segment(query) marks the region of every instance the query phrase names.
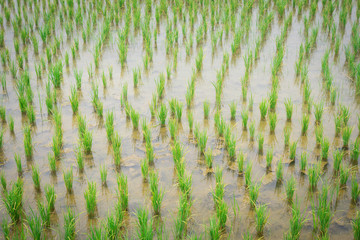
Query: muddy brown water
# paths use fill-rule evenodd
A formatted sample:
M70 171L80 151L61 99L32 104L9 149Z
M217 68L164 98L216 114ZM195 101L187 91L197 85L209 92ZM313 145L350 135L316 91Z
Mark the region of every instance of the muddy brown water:
M46 111L45 100L46 96L45 89L47 78L45 72L42 79L37 80L33 64L39 61L30 47L28 65L34 97L34 107L36 114L36 124L33 128L34 155L32 161L27 161L24 154L22 125L26 118L20 111L15 88L16 84L8 69L1 65L0 70L6 73L7 92L1 91L1 104L15 120L15 134L11 134L4 122L4 146L0 154L1 168L5 173L8 183L15 181L18 176L13 156L19 152L24 169L24 207L28 214L30 208L35 209L37 200L44 199L43 185L50 183L55 186L57 197L49 236L60 238L63 233L63 214L69 206L79 215L76 227L78 239L84 239L92 223L99 224L112 209L117 199L116 192L117 186L116 177L119 170L128 177L129 191L129 207L125 231L131 239L136 237L136 223L135 210L143 205L152 212L149 187L141 176L140 161L146 155L141 129L134 131L130 120L126 118L124 110L120 105L120 95L123 84L128 82L128 100L141 116L150 122L153 143L156 157L154 167L159 174L161 187L165 192L160 216L154 221L164 223L166 235L171 239L180 193L176 185L176 175L170 147L172 141L167 127L160 127L156 119L151 119L149 105L156 86L154 81L161 73L165 73L167 64L173 60L167 55L165 49L166 21L159 25L158 45L154 50L153 62L148 72L143 70L142 35L131 30L126 67L120 68L116 43L118 26L112 26L110 39L104 47L99 67L92 80L88 77L87 68L93 61L93 47L98 38L99 26L93 33L88 43L84 44L80 38L80 55L74 61L70 56L70 68L64 67L64 77L58 99L62 115L64 144L56 176L50 173L47 156L51 149L54 126ZM264 234L264 239L281 239L289 227L291 208L286 200L285 183L292 175L296 180L296 195L308 220L301 231L301 239L317 238L312 229L311 198L318 195L310 192L307 175L300 174L299 160L301 152L307 151L310 163L317 162L321 151L316 145L314 131L315 119L312 111L307 137L301 135L301 116L308 108L303 104L302 87L295 74L295 63L300 45L304 40L302 19L295 14L285 42L285 52L280 79L279 97L276 109L278 120L275 133L271 134L269 128L269 120L260 121L259 103L271 90L271 63L276 51L275 40L281 33L282 24L276 13L263 47L249 77L249 92L253 94L254 104L249 121L256 120L256 133L262 131L265 137L264 150L274 147L274 161L270 173L266 169L265 154L258 154L257 142L250 140L248 131L242 129L240 111L249 103L242 101L241 80L245 72L243 56L252 48L259 33L257 27L258 8L254 7L249 41L241 44L241 51L236 57L230 57L230 66L225 78L222 99L222 115L230 123L229 103L237 101L236 120L231 122L237 140L237 151L242 150L247 156L247 160L252 162L252 180L262 182L258 202L268 204L269 217ZM211 83L216 81L216 72L220 69L224 52L231 53L232 36L226 37L213 54L211 46L211 37L209 32L203 45L204 55L203 68L196 81L194 104L191 108L195 121L208 131L208 146L214 150L214 165L224 169L225 199L229 207L226 235L238 240L248 229L255 237L255 213L250 207L244 177L237 173L236 164L229 159L221 139L217 135L214 127L215 91ZM321 60L326 50L331 47L329 36L321 28L322 18L320 12L321 2L312 26L319 25L319 32L316 46L308 62L310 83L314 102L324 101L325 111L323 117L324 134L331 142L329 158L322 175L323 181L332 183L333 171L332 151L342 146L342 139L334 135L334 118L339 102L349 107L351 113L349 124L354 127L350 143L358 137L357 118L359 111L359 102L345 66L344 45L350 44L351 24L356 18L356 6L341 36L342 44L338 58L330 54L330 68L339 94L336 106L332 106L322 84ZM205 232L210 217L216 213L211 192L215 184L213 174L207 174L204 159L200 154L188 127L185 106L178 137L186 150L185 158L187 170L192 174L192 194L193 202L188 232L199 234ZM73 116L69 100L70 86L75 84L73 69L83 70L82 87L79 109L93 134L92 154L85 156L85 173L78 172L74 152L78 139L76 116ZM166 82L164 102L174 97L184 103L187 83L192 74L198 49L195 42L191 57L187 57L182 35L179 30L179 48L177 70L172 72L171 79ZM91 81L98 82L100 98L104 105L104 112L113 111L115 118L115 129L122 137L122 157L120 170L114 166L111 150L107 140L103 121L99 121L91 103ZM349 179L346 189L341 189L334 208L329 233L332 239L352 239L351 221L359 205L351 202ZM97 218L88 220L83 192L87 187L87 180L97 183ZM299 141L295 162L288 163L288 149L284 147L283 129L291 126L291 141ZM38 193L34 188L31 175L31 164L36 164L40 167L42 192ZM74 171L73 193L67 193L61 172L71 167ZM11 58L15 57L12 26L4 24L5 44L9 49ZM277 183L275 172L277 161L284 158L284 184ZM287 122L284 102L286 98L291 98L295 105L292 121ZM140 84L135 90L132 81L132 69L139 66L143 72ZM108 170L107 186L101 186L100 167L104 163ZM210 102L211 109L209 121L203 119L203 103L206 99ZM61 43L61 53L70 52L72 42L64 37ZM100 76L105 71L109 85L104 90ZM9 218L5 208L1 206L0 219ZM237 216L233 212L233 198L239 206ZM113 80L108 77L108 66L113 66ZM349 153L345 152L345 162L349 163ZM352 165L358 179L358 166ZM43 51L39 37L40 56ZM310 10L304 10L303 17ZM338 11L333 18L338 19ZM65 36L64 29L59 30ZM321 189L322 181L317 188ZM73 33L79 36L81 32Z

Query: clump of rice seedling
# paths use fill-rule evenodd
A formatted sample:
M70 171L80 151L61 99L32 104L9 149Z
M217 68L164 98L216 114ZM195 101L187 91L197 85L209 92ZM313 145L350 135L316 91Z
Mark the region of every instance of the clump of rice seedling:
M308 128L309 124L309 114L308 116L305 112L302 117L302 127L301 131L302 135L306 135L307 133Z
M334 166L333 167L335 172L337 172L341 169L340 168L343 158L344 152L340 150L336 149L333 153L333 162Z
M33 153L32 139L31 134L31 129L29 125L26 125L23 130L24 132L24 144L25 154L27 158L31 158Z
M69 193L72 192L73 178L73 173L72 166L68 171L64 171L63 174L64 181L66 188Z
M76 229L76 216L74 211L70 208L68 208L66 213L64 215L64 238L67 239L75 239Z
M70 101L73 113L74 114L76 114L78 110L79 102L77 93L75 87L72 86L71 89L71 95L69 97L69 101Z
M263 99L260 104L259 107L262 121L263 120L265 120L268 109L268 103L266 99Z
M80 90L82 85L82 71L74 70L74 74L76 82L76 86L77 90Z
M0 180L3 190L6 191L7 189L7 185L6 178L4 172L5 171L1 171L0 176Z
M285 239L299 239L301 230L304 224L307 220L305 218L300 212L300 207L298 201L297 201L293 204L292 209L292 215L290 221L290 228L288 233L286 234Z
M22 165L20 156L16 153L14 156L14 158L17 168L18 174L21 174L22 172Z
M139 239L152 239L153 237L153 221L150 217L150 220L148 216L148 212L145 208L141 208L137 210L135 214L137 218L137 235Z
M358 181L357 182L356 174L354 174L352 175L351 188L351 197L353 202L357 202L358 200L358 199L360 192Z
M114 114L112 110L111 112L107 112L105 119L105 127L107 135L107 138L110 143L112 141L112 139L114 132Z
M205 151L208 138L207 132L205 128L199 135L197 140L198 142L198 146L201 153L205 153L203 152Z
M319 161L319 164L314 164L313 166L309 167L308 168L308 173L310 188L312 189L316 188L318 180L319 180L321 171L321 166Z
M228 217L228 207L224 199L221 199L217 201L216 206L216 211L219 227L220 229L224 229L225 227L226 222Z
M341 116L339 115L335 115L334 117L335 131L335 135L338 136L339 136L341 129Z
M5 207L13 223L19 222L22 211L23 184L23 180L20 178L18 178L17 182L14 183L11 189L8 189L8 190L4 192L3 201Z
M276 172L277 181L280 182L283 180L283 169L282 160L281 158L278 162Z
M39 215L34 213L32 209L31 210L31 215L29 215L26 217L26 221L27 221L30 231L31 236L33 239L40 240L42 235L42 227L41 220Z
M339 175L340 183L341 186L345 186L349 177L350 173L350 168L346 166L343 164L341 164L340 169Z
M48 185L47 183L44 188L45 192L45 196L47 201L47 203L49 207L50 211L54 211L55 209L55 203L57 196L55 193L55 191L54 186Z
M250 140L254 140L255 134L255 121L253 120L250 124L249 128Z
M46 205L40 201L39 200L37 204L39 212L42 222L43 226L45 227L49 227L50 225L50 221L51 213L48 205Z
M209 228L209 235L211 239L216 240L220 239L220 234L221 234L219 225L217 219L215 217L211 217L210 219Z
M355 140L355 143L354 141L353 146L351 152L351 158L353 161L357 161L359 156L360 150L360 146L358 145L360 145L358 140Z
M259 204L259 205L255 207L256 219L256 229L259 234L262 234L266 224L269 216L268 215L268 211L267 206L263 204Z
M0 117L3 122L6 122L6 110L4 106L0 106Z
M289 146L290 140L291 129L288 127L284 129L284 144L285 146Z
M106 185L107 177L107 169L105 165L101 165L103 166L100 166L100 173L101 181L103 185Z
M290 144L289 157L291 160L295 160L297 146L297 142L294 142Z
M89 217L93 217L95 215L96 207L96 197L97 199L96 192L96 183L94 182L88 182L88 189L84 191L84 197L86 201L86 206L87 212Z
M286 99L284 103L285 104L287 119L287 121L291 121L293 110L293 105L294 105L291 99Z
M171 139L175 139L176 137L177 132L178 128L177 121L174 119L170 119L169 122L169 130L171 138Z
M180 121L181 123L182 113L183 107L183 103L181 102L177 102L175 109L176 109L176 117L179 123Z
M14 133L14 120L12 116L9 116L8 122L9 126L9 129L11 133Z
M315 111L314 113L316 121L316 123L320 123L322 118L323 113L324 111L323 102L321 102L317 104L314 104Z
M134 129L138 129L139 121L139 115L138 111L137 113L135 109L131 108L131 118L133 126Z
M192 132L193 126L193 120L194 122L193 114L190 110L187 115L188 119L188 123L190 132Z
M350 136L351 136L352 130L354 128L347 126L346 125L343 129L342 134L343 144L344 148L348 148Z
M331 196L329 200L328 197L328 193L329 187L325 184L322 188L320 195L318 199L318 206L316 210L314 204L312 206L312 212L314 224L314 229L318 229L321 236L327 236L329 227L331 222L331 219L333 214L331 210L331 201L332 197Z
M161 124L161 126L165 126L167 115L167 108L165 104L161 104L161 105L158 111L158 115L157 115L159 120Z
M208 101L204 101L203 105L204 117L206 119L208 119L210 110L210 103Z
M270 132L273 133L274 133L277 121L277 114L275 112L271 112L269 115L270 125L269 123L270 127Z
M153 209L155 214L160 214L162 199L163 201L164 194L162 190L160 189L159 188L159 178L157 173L153 171L152 170L149 174L149 180L151 193L152 197L151 197Z
M303 173L306 169L307 161L307 156L306 152L302 152L301 154L300 161L300 169Z
M321 142L321 157L323 160L327 160L328 158L329 146L330 148L329 144L330 146L329 140L325 137L324 136Z
M262 133L259 133L258 138L258 147L259 153L262 153L263 151L264 137Z
M144 181L147 180L148 175L149 171L149 163L146 158L145 158L141 160L141 170Z
M211 169L213 164L213 161L212 150L213 149L209 148L208 149L205 153L205 162L207 167Z
M32 167L32 177L34 185L36 190L39 191L40 189L40 178L39 167L34 165Z
M271 166L273 158L273 149L271 148L269 149L268 150L266 156L266 164L267 168L271 168Z
M319 125L316 125L315 129L315 133L316 143L318 145L320 145L323 138L323 125L321 124L317 124Z
M330 97L330 101L332 105L335 105L336 100L337 96L337 92L336 88L332 87L331 86Z
M285 190L286 189L287 200L290 202L292 202L294 193L295 191L296 182L294 177L292 176L287 182L286 186Z
M3 235L5 240L9 240L10 238L10 230L8 220L7 222L6 218L4 218L1 224L2 232L3 230Z
M88 130L86 128L82 138L82 146L86 154L87 154L91 153L92 145L92 133Z
M261 186L261 182L257 183L254 183L252 182L249 187L249 191L250 203L251 207L255 207L256 206L256 202L258 197L260 188Z
M234 100L231 104L230 102L229 108L230 106L230 110L231 120L235 120L236 116L236 111L237 105L235 101Z
M356 212L356 216L352 221L352 227L353 231L354 239L360 239L360 212L358 211Z
M244 169L244 164L245 156L243 152L241 150L238 155L237 160L238 173L243 173Z
M125 174L121 173L117 178L118 190L119 199L121 207L121 208L124 212L128 207L128 182L127 177Z
M243 128L246 129L247 129L248 117L249 117L248 114L248 110L243 110L241 113Z
M252 167L252 163L248 163L245 170L245 182L246 186L250 186L251 182L251 175Z
M139 68L135 68L134 70L133 68L133 80L134 88L136 88L138 86L139 80L141 76L140 70Z

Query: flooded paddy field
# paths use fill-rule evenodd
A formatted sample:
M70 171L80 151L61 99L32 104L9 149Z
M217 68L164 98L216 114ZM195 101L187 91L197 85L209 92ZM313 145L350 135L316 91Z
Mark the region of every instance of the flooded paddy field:
M359 131L360 77L360 1L339 0L215 1L142 0L126 1L79 0L15 1L1 0L0 5L1 100L0 166L1 198L0 219L3 239L294 239L360 239L359 184L358 160L360 151Z

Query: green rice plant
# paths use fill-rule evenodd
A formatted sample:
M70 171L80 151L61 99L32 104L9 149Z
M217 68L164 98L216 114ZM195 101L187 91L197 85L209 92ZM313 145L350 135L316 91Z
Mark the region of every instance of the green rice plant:
M291 99L286 99L284 103L286 109L287 121L291 121L293 111L293 107L294 105Z
M283 167L282 160L281 158L278 162L276 172L277 181L280 182L283 180Z
M331 199L332 197L330 195L330 201L328 198L328 193L329 187L326 185L324 185L320 193L318 200L318 206L316 210L314 204L312 204L312 212L314 224L314 229L318 229L320 234L320 236L325 236L328 234L328 230L330 225L333 214L331 210Z
M198 146L201 153L203 154L205 151L208 138L207 132L205 128L199 135L199 136L197 140L198 142Z
M75 213L71 208L67 208L67 212L64 215L64 239L72 240L75 239L76 231L76 217Z
M252 182L248 188L249 188L250 205L255 208L256 207L256 203L259 195L259 191L262 183L261 184L261 180L259 183L254 183Z
M194 120L193 114L190 110L187 114L188 119L188 123L190 132L192 132L193 128L193 124Z
M138 239L148 240L153 239L153 222L152 218L149 219L148 215L148 211L144 208L138 208L135 214L137 218L137 231L136 229Z
M290 239L294 239L296 240L300 238L300 233L302 228L304 224L307 220L304 215L300 213L300 206L298 201L296 201L292 206L292 215L290 219L290 228L288 233L286 234L284 238L290 240Z
M302 152L301 154L300 161L300 169L303 173L306 169L307 161L307 159L308 156L306 152Z
M51 173L56 174L57 167L56 166L56 159L54 154L53 153L49 153L48 156L48 160L51 172Z
M337 92L336 88L332 87L331 86L330 95L330 101L332 105L335 105L336 100L337 96Z
M179 123L180 121L181 123L182 113L183 107L183 103L181 102L177 102L176 107L176 117Z
M11 133L14 133L14 118L11 116L9 116L8 119L9 129Z
M31 210L31 216L30 214L26 216L26 221L29 227L31 237L35 240L40 240L42 235L42 228L41 219L39 215L34 213L32 209Z
M105 165L101 165L103 166L100 166L100 173L101 181L103 185L106 185L107 177L107 169Z
M216 206L216 213L218 221L219 227L221 229L225 229L226 223L228 216L228 207L224 199L221 199L217 201Z
M210 110L210 104L206 99L206 102L205 100L203 104L204 118L207 119L208 119Z
M84 191L84 196L86 203L86 207L88 215L91 219L95 214L96 208L97 203L96 184L95 182L88 182L88 189Z
M40 191L40 178L39 167L34 165L32 165L32 179L36 190L39 191Z
M157 116L161 124L161 126L165 126L167 115L167 109L166 105L162 103L158 111L158 112Z
M237 161L238 173L243 173L244 169L245 153L244 155L243 151L240 151L237 157Z
M353 202L355 203L359 200L358 199L360 192L359 186L356 176L356 174L354 174L352 175L351 186L351 197Z
M341 129L341 116L339 115L335 115L334 117L335 131L335 135L338 136L339 136Z
M246 129L247 129L248 118L249 118L248 114L248 110L243 110L241 113L243 128Z
M51 212L55 210L55 203L57 196L55 193L55 190L53 185L46 184L44 188L45 192L45 196L47 201L48 206Z
M213 162L212 149L210 148L209 147L205 153L205 160L206 166L210 169L212 168Z
M50 226L50 222L51 214L49 207L46 203L46 205L40 201L38 201L37 204L39 213L42 221L42 225L47 228Z
M357 210L355 218L351 221L353 231L354 239L360 239L360 212L358 211Z
M316 123L320 123L322 118L323 113L324 111L323 102L321 102L317 104L314 104L314 111L315 111L314 113L316 121Z
M63 171L63 175L65 186L67 190L68 193L72 192L73 180L73 172L72 167L67 171Z
M360 145L358 139L356 139L353 144L353 146L350 154L351 158L351 160L356 161L357 161L360 153Z
M72 86L71 89L71 95L69 97L69 101L70 101L73 113L74 114L76 114L78 110L79 102L78 96L76 90L74 86Z
M276 106L278 97L277 86L277 82L276 84L274 79L273 81L273 88L272 88L270 93L269 96L269 108L271 111L275 111ZM275 79L277 79L276 77Z
M171 138L172 139L174 140L175 139L177 135L178 125L176 120L174 119L170 119L169 122L169 130Z
M327 160L328 158L328 154L330 145L329 140L325 137L324 136L321 142L321 157L323 160Z
M344 157L344 152L340 150L336 149L333 153L333 162L334 166L333 167L335 172L338 172L340 169L341 164L342 166L343 155Z
M181 194L179 198L178 211L177 216L175 220L175 232L174 234L176 238L181 239L186 231L187 223L190 216L190 211L192 204L192 200L185 194Z
M263 99L260 104L259 107L262 121L263 120L265 120L268 109L268 103L266 99Z
M3 236L5 240L10 240L10 230L8 220L7 222L6 218L4 218L1 224L1 227L3 232Z
M258 147L259 153L262 153L263 151L264 137L262 133L259 133L258 136Z
M342 186L346 186L347 181L350 175L350 168L346 166L343 164L341 164L340 169L339 175L340 185Z
M141 160L141 170L144 182L145 181L146 181L148 177L149 171L149 163L146 158L145 158Z
M2 198L5 207L13 223L17 223L20 219L21 213L22 215L22 210L23 184L23 180L20 178L18 178L17 182L14 183L11 189L9 189L5 192L4 193L3 200Z
M112 79L113 79L113 66L111 66L113 65L109 66L108 70L109 74L109 78Z
M345 107L347 106L341 104L340 107L340 114L342 119L343 125L344 126L348 126L348 122L350 118L350 111L349 107Z
M235 101L234 101L229 104L230 110L231 120L235 120L236 116L236 111L237 105Z
M82 84L82 73L83 75L82 71L78 70L75 69L74 71L74 75L76 82L76 86L77 90L81 90Z
M102 78L103 88L106 89L107 87L107 81L104 71L102 74Z
M320 122L320 124L316 125L315 130L315 134L316 144L319 145L320 145L323 138L323 126Z
M275 112L271 112L269 115L270 124L269 122L270 128L270 132L273 133L274 133L277 121L277 114Z
M1 171L0 176L0 181L4 192L5 191L7 190L7 184L5 175L4 171Z
M289 157L291 160L295 160L296 155L297 143L298 142L294 142L290 144L289 155Z
M140 70L139 68L135 68L134 70L133 68L133 80L134 88L136 88L138 86L139 80L141 76Z
M25 125L24 130L23 128L24 136L24 143L25 155L27 158L31 158L33 153L32 139L31 134L31 129L29 125Z
M82 146L85 153L87 154L91 153L92 145L92 133L88 130L86 129L83 135L82 142Z
M114 132L114 114L112 110L111 112L107 112L106 114L105 121L105 127L108 141L111 142L112 140L112 139Z
M195 60L196 60L196 69L199 73L201 71L203 62L203 50L201 47L200 49L197 56Z
M14 158L17 168L18 175L19 174L23 173L22 172L22 164L20 156L16 153L15 152Z
M295 191L296 186L296 182L294 176L293 176L287 181L285 189L286 190L287 200L290 202L292 202L294 193Z
M165 76L161 73L159 77L159 79L160 80L156 81L156 83L157 92L159 99L163 99L162 98L164 94L165 84Z
M215 240L219 240L221 236L221 233L218 221L217 220L215 217L211 217L210 219L209 226L209 233L210 239Z
M0 117L3 122L6 122L6 110L4 106L0 106Z
M245 170L245 182L246 186L250 186L252 180L251 179L252 163L248 162L248 163Z
M52 65L49 69L49 78L51 82L52 82L55 88L60 88L61 83L63 76L63 66L61 61L57 61L56 63Z
M131 111L131 118L133 126L134 129L138 129L139 121L139 114L136 110L132 108Z
M343 147L346 148L348 148L349 144L349 139L350 139L353 128L348 126L345 126L342 130L342 131Z
M151 197L153 209L155 214L159 215L160 214L162 199L163 201L164 194L162 190L160 189L159 188L159 178L157 173L153 171L152 170L149 174L149 179L151 195L152 195Z
M273 158L273 149L271 148L269 149L268 150L266 156L266 164L267 168L271 168L271 166Z
M262 234L264 230L266 224L269 216L267 206L263 204L259 204L259 205L255 207L256 219L256 229L258 233L258 234Z
M126 175L122 173L117 177L118 191L119 199L121 207L121 208L124 212L128 207L128 196L129 198L128 191L128 180Z
M251 121L249 128L250 140L253 140L255 136L255 121L253 121L255 120Z
M315 164L310 167L308 167L308 175L310 187L311 189L315 189L317 185L318 181L320 178L321 171L321 167L320 162L317 164Z
M302 117L302 127L301 132L303 136L304 134L304 137L307 133L308 128L309 124L309 115L305 113L304 113Z

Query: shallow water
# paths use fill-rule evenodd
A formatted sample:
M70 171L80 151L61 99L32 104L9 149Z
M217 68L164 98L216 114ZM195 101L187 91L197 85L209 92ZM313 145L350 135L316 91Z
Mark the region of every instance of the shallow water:
M142 35L131 28L126 66L121 68L117 52L117 31L123 27L123 20L119 26L112 25L110 39L103 47L100 65L93 78L88 78L87 69L90 64L94 66L92 53L98 37L103 18L99 16L97 27L87 43L83 43L80 30L74 32L71 38L67 40L64 28L57 28L57 36L63 35L61 46L61 54L70 53L70 67L65 67L61 89L57 90L58 102L62 114L63 146L56 176L50 172L47 156L51 149L54 125L47 113L45 104L47 75L44 71L42 79L36 79L34 64L39 62L41 56L46 56L37 32L40 56L35 56L30 43L28 67L31 78L31 85L34 92L34 107L36 114L36 123L33 129L34 154L32 160L25 160L22 125L27 119L20 111L16 93L16 80L12 78L9 69L1 65L0 70L6 74L7 91L1 91L1 104L15 120L15 133L11 134L6 123L1 124L4 130L4 145L0 155L1 167L9 184L18 178L14 156L18 152L23 162L24 194L23 206L28 214L30 208L35 209L37 200L44 199L44 185L49 182L55 186L57 197L50 230L45 231L50 236L59 238L63 233L63 214L69 206L79 215L76 227L78 239L85 239L91 225L105 219L117 200L117 191L116 175L121 171L128 177L129 191L129 206L124 233L131 238L136 238L136 223L135 210L143 204L152 214L151 197L148 183L144 182L141 174L140 160L145 157L145 147L141 130L134 130L120 103L121 90L124 83L128 83L128 102L150 123L155 156L154 168L159 173L160 185L165 192L160 215L155 218L155 223L163 222L167 237L172 239L180 191L176 185L177 177L170 147L172 143L168 127L161 127L157 119L152 119L149 108L152 96L156 89L155 81L161 73L166 73L166 65L172 62L172 56L168 56L165 49L166 19L160 23L157 45L154 49L153 61L148 71L143 69L142 57L144 53ZM225 235L238 240L247 230L256 237L254 210L250 208L248 192L243 175L238 175L236 163L230 160L224 146L224 140L217 135L214 125L214 116L216 109L214 86L210 83L216 81L216 72L220 70L224 53L230 53L230 65L225 77L221 104L222 114L237 137L237 152L242 151L247 154L247 161L252 162L252 180L262 181L258 201L268 205L269 217L264 233L264 239L280 239L288 231L291 208L286 199L285 183L293 175L296 180L296 193L307 220L301 232L301 239L315 239L311 213L311 198L317 199L317 191L310 192L307 174L301 174L299 165L301 152L307 152L309 164L320 161L320 150L315 141L315 119L313 110L310 115L310 122L307 136L301 136L301 118L308 108L303 102L302 85L295 73L295 62L298 56L300 44L305 42L303 16L308 15L309 9L304 9L301 15L289 5L286 10L286 17L291 10L294 16L284 45L285 53L279 79L278 100L276 110L278 120L274 134L270 133L268 117L265 122L260 120L259 103L271 91L271 65L276 52L275 38L280 35L283 23L276 12L267 37L249 76L248 96L253 95L254 104L249 116L249 123L255 119L256 135L261 131L265 137L264 154L259 154L257 142L250 140L249 132L243 129L241 119L241 110L246 108L248 103L242 100L241 79L245 74L244 56L254 45L259 34L257 17L260 11L255 3L248 40L242 41L241 50L235 57L231 55L232 32L222 41L214 52L211 46L210 23L206 39L202 45L204 56L202 72L196 75L195 98L191 110L201 129L206 129L209 137L206 148L213 148L214 165L223 168L223 178L225 185L225 200L230 208ZM311 23L310 31L316 24L320 27L317 42L308 61L308 75L314 102L324 101L325 110L323 116L324 134L331 142L328 162L323 164L322 182L334 183L332 150L342 147L342 138L335 135L334 118L340 103L350 108L349 126L354 126L350 143L358 137L357 118L359 111L359 98L355 93L355 87L349 78L345 62L344 46L350 44L351 26L356 20L356 3L352 9L352 13L341 37L341 46L338 58L331 52L329 62L334 84L339 94L336 104L332 106L322 80L321 60L326 50L331 48L330 37L322 28L321 1L314 19ZM188 226L188 233L200 234L205 232L211 216L215 214L212 192L216 182L212 173L208 174L203 155L199 153L193 134L189 130L186 111L185 96L187 84L191 77L198 50L195 40L190 58L186 56L186 49L181 30L182 21L178 20L179 46L177 69L172 71L171 78L166 81L164 103L174 97L184 103L185 108L177 137L186 150L185 158L187 171L192 174L192 200L191 216ZM78 127L69 102L70 87L75 84L73 69L83 70L83 75L79 111L85 116L89 129L93 134L92 154L85 156L85 169L83 173L78 172L74 151L78 141ZM334 214L330 225L329 234L332 239L351 239L353 235L351 223L359 206L351 201L351 188L349 179L346 187L340 190L332 209ZM104 106L104 112L114 111L115 129L122 138L122 157L120 170L114 166L111 147L107 140L104 122L95 113L91 100L93 80L99 85L99 96ZM83 192L87 187L87 181L95 181L97 185L97 215L95 219L88 219ZM296 160L290 163L288 149L284 147L283 131L287 127L291 128L291 141L298 141ZM4 20L5 45L10 51L10 58L15 59L13 27ZM74 171L73 193L67 193L61 172L71 167ZM35 191L32 181L31 164L39 165L41 176L41 192ZM295 107L291 122L287 121L284 100L291 97ZM275 172L277 163L282 157L284 168L284 183L277 182ZM141 70L141 83L134 89L132 81L132 69L139 66ZM70 50L76 35L80 42L79 56L73 61ZM274 159L271 171L266 168L266 150L274 148ZM101 185L100 168L104 163L109 171L106 186ZM237 104L236 120L230 121L229 105L234 100ZM210 116L207 121L203 116L203 103L206 99L210 102ZM103 70L106 74L108 86L104 89L101 80ZM10 218L2 206L0 213L0 218ZM239 207L236 217L233 211L234 197ZM108 66L113 66L113 79L108 78ZM350 164L349 151L345 151L345 162ZM351 165L359 180L357 163ZM338 8L333 17L338 22ZM323 183L319 181L317 189L321 189Z

